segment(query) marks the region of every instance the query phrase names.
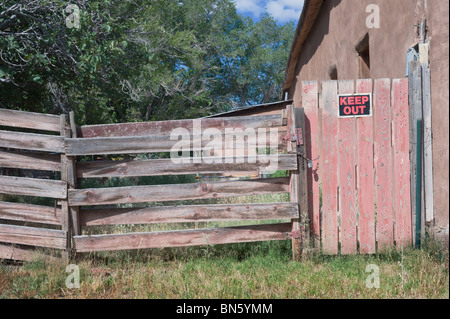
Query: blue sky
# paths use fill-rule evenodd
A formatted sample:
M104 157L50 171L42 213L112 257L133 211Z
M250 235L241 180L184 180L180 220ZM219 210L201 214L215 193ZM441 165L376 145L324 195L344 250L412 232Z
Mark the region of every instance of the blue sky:
M265 10L274 17L277 22L283 24L291 20L298 21L301 11L303 7L304 0L233 0L235 1L238 13L248 16L257 21L261 16Z

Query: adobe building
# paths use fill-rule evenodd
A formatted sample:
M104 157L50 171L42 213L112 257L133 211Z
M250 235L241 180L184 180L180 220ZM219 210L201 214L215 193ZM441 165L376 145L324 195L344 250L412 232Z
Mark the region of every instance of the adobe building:
M429 65L431 77L431 125L433 157L432 165L434 194L433 199L433 221L430 226L437 238L443 238L448 246L449 218L449 61L449 1L439 0L397 0L393 1L379 0L306 0L296 31L286 70L283 97L294 101L294 106L301 106L301 86L303 81L344 80L363 78L404 78L408 76L407 62L415 58Z

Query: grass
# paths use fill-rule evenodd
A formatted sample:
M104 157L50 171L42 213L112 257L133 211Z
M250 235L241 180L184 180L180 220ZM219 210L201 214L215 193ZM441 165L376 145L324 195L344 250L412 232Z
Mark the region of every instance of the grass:
M392 250L379 255L332 256L314 255L300 262L292 262L290 241L268 242L197 247L99 253L83 255L73 262L80 268L80 288L67 289L66 284L66 264L56 260L37 260L21 265L0 264L0 298L206 298L261 298L265 299L340 298L449 298L449 256L431 245L420 250L408 249L402 251ZM370 263L379 267L380 288L366 288L366 280L371 273L366 273L366 268Z

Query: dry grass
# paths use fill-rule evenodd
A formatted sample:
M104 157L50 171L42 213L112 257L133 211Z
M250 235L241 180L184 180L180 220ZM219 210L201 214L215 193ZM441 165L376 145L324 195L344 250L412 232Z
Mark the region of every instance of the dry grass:
M67 274L65 264L54 260L39 260L21 265L0 265L0 298L189 298L268 298L436 298L449 298L449 276L448 255L436 250L427 248L420 250L391 251L381 255L363 256L314 256L301 262L292 262L289 241L223 245L214 246L88 254L78 258L75 262L80 268L80 288L68 289L65 283ZM366 287L366 280L369 274L365 271L368 264L378 265L380 272L380 285L379 289Z

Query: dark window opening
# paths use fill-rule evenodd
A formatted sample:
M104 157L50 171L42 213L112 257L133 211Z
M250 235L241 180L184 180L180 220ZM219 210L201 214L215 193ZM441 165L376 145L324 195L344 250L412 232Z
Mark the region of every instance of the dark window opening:
M368 32L355 48L359 55L358 57L359 61L359 78L370 78L370 60L369 39L369 35Z
M329 73L329 76L330 80L338 80L338 74L336 66L335 65L331 67L328 73Z

